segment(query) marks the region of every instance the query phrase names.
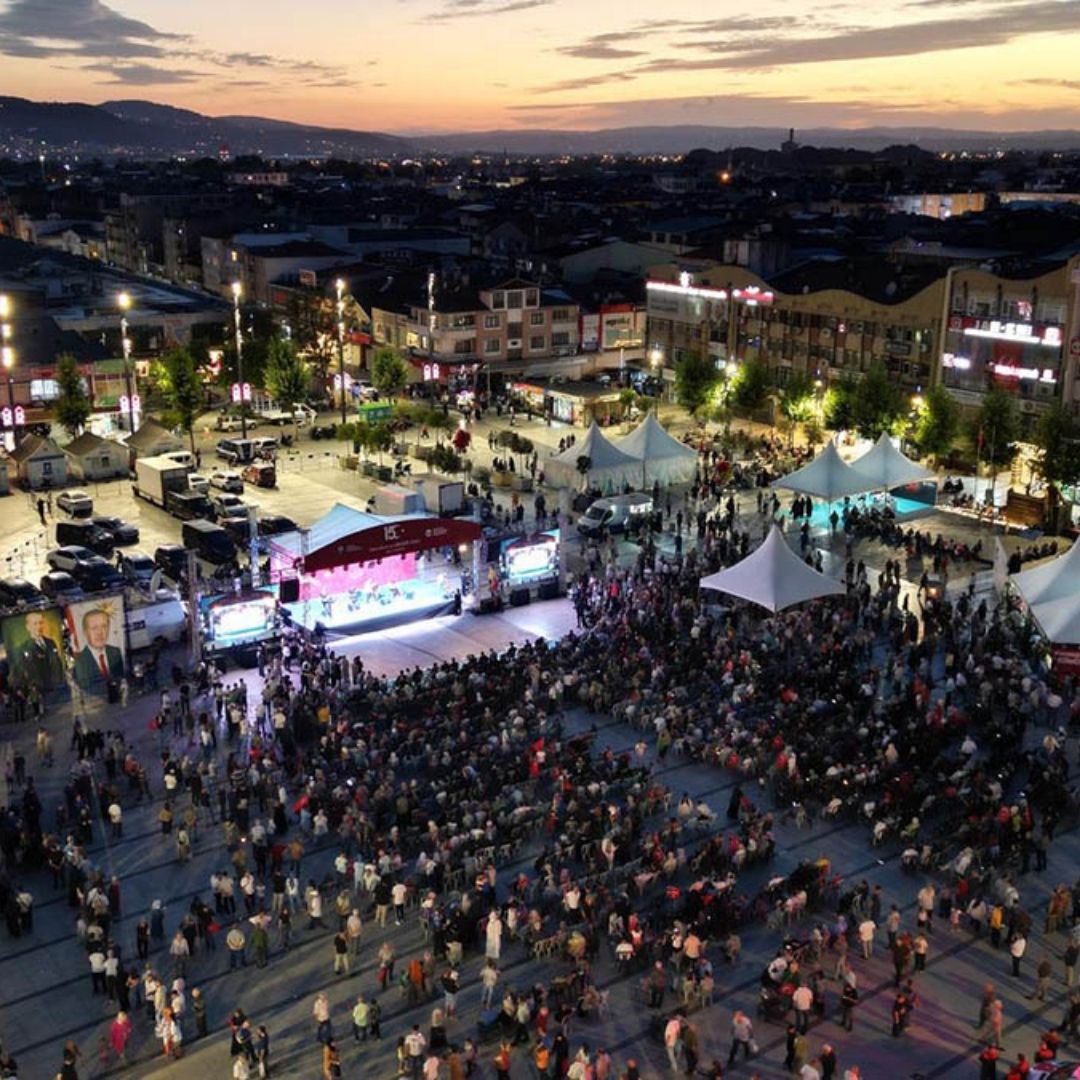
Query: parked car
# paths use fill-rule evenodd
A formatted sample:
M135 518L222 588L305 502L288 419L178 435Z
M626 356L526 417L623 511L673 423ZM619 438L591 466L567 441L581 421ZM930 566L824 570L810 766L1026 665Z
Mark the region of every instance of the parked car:
M208 494L209 490L209 479L197 473L189 473L187 478L188 484L188 490L194 492L202 494Z
M77 545L65 545L49 551L46 556L46 562L51 569L65 571L73 573L76 566L82 565L98 557L88 548Z
M241 494L244 489L244 479L240 473L234 470L218 470L210 473L209 482L210 487L226 492Z
M325 440L334 440L337 428L335 424L326 424L324 425L312 425L310 432L311 437L314 441Z
M257 519L257 548L260 554L266 554L269 548L269 538L298 530L296 523L284 515L271 514ZM223 517L220 522L239 547L246 547L250 540L248 521L245 517Z
M180 543L170 543L158 546L154 554L154 562L171 581L179 583L186 576L187 564L187 549Z
M28 608L37 606L43 602L45 598L43 592L24 579L18 578L7 578L0 581L0 608Z
M244 470L242 475L244 482L263 488L274 488L276 484L276 467L270 463L261 462L249 465Z
M117 569L105 559L94 555L90 560L77 564L71 571L73 577L83 590L88 593L120 589L125 585L124 579Z
M90 549L93 553L107 557L113 554L114 545L113 536L91 520L83 519L74 520L57 520L55 528L56 543L60 546L77 546Z
M100 516L95 516L91 520L94 525L102 529L110 535L114 546L119 547L126 546L138 543L140 534L138 528L116 517Z
M258 522L259 536L274 536L296 531L300 528L293 520L283 515L269 514L260 518Z
M129 584L140 586L148 586L158 568L153 558L143 552L135 552L121 556L119 564L119 568L122 575Z
M51 600L66 602L75 601L83 597L84 593L81 587L70 573L63 571L51 571L43 576L40 580L40 588L42 593Z
M215 517L219 519L228 517L237 518L246 517L252 507L238 496L234 494L225 493L212 498L211 502Z
M254 448L254 457L266 460L273 460L282 444L291 445L291 436L286 436L281 439L274 437L257 437L251 440Z
M75 518L89 518L93 512L93 499L89 493L80 489L64 490L57 496L56 505L62 511Z
M237 414L223 412L218 414L215 425L216 430L226 432L239 431L243 429L244 425L242 418ZM253 418L249 417L247 421L247 427L254 426L257 421Z

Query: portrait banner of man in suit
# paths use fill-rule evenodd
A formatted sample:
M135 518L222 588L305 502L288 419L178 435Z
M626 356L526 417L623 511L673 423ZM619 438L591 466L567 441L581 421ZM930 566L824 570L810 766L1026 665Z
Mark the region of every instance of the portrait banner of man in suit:
M30 611L4 619L0 632L3 638L12 685L28 691L35 686L43 695L65 685L65 666L63 656L63 627L59 608Z
M106 599L69 604L65 609L65 618L68 628L75 683L84 690L104 692L110 683L118 683L126 676L123 602L118 596Z

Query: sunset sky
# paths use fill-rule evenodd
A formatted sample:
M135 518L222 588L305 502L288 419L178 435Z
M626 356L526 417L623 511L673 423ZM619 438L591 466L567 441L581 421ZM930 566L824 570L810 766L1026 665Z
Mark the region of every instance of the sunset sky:
M882 0L825 4L804 0L772 0L754 5L736 0L412 0L251 0L0 0L0 94L55 100L99 101L140 97L214 114L256 114L320 124L403 133L526 127L586 128L675 123L787 126L926 125L1004 130L1080 127L1080 0Z

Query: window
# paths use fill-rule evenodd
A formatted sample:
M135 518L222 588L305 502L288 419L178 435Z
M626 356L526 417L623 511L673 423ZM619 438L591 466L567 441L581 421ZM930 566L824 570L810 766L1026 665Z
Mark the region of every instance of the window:
M539 297L538 290L534 289L530 289L526 291L526 307L536 307L539 302Z
M454 347L454 353L461 355L473 353L475 350L475 339L465 339L455 342Z
M450 317L449 326L452 329L466 329L475 326L475 317L471 314L458 314Z
M523 335L523 324L520 322L510 322L507 327L507 334L510 339L520 339Z
M523 293L519 290L515 290L507 293L507 300L506 305L508 309L520 309L523 305Z
M530 316L530 325L535 326L543 326L545 321L545 316L543 312L533 312Z
M44 401L55 400L59 397L59 388L57 382L53 379L32 379L30 385L30 391L32 400L42 400ZM85 388L85 379L83 382Z
M568 332L555 332L552 334L551 341L552 347L566 346L570 344L570 336Z
M501 291L497 291L492 294L492 309L499 310L506 308L506 302L505 293Z
M484 315L484 322L483 324L485 329L498 329L500 325L500 316L493 314Z
M501 349L501 339L497 337L490 337L485 339L484 350L486 354L498 353Z
M564 322L569 321L570 318L569 309L565 308L555 308L552 317L554 322Z
M544 335L535 335L530 336L529 343L530 350L535 351L543 350L545 347L546 340Z

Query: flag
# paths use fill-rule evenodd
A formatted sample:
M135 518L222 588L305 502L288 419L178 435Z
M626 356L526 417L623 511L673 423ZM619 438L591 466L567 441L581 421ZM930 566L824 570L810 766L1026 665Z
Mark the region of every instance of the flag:
M982 427L980 427L977 437L977 446L980 451L983 447L985 442L985 437L984 432Z

